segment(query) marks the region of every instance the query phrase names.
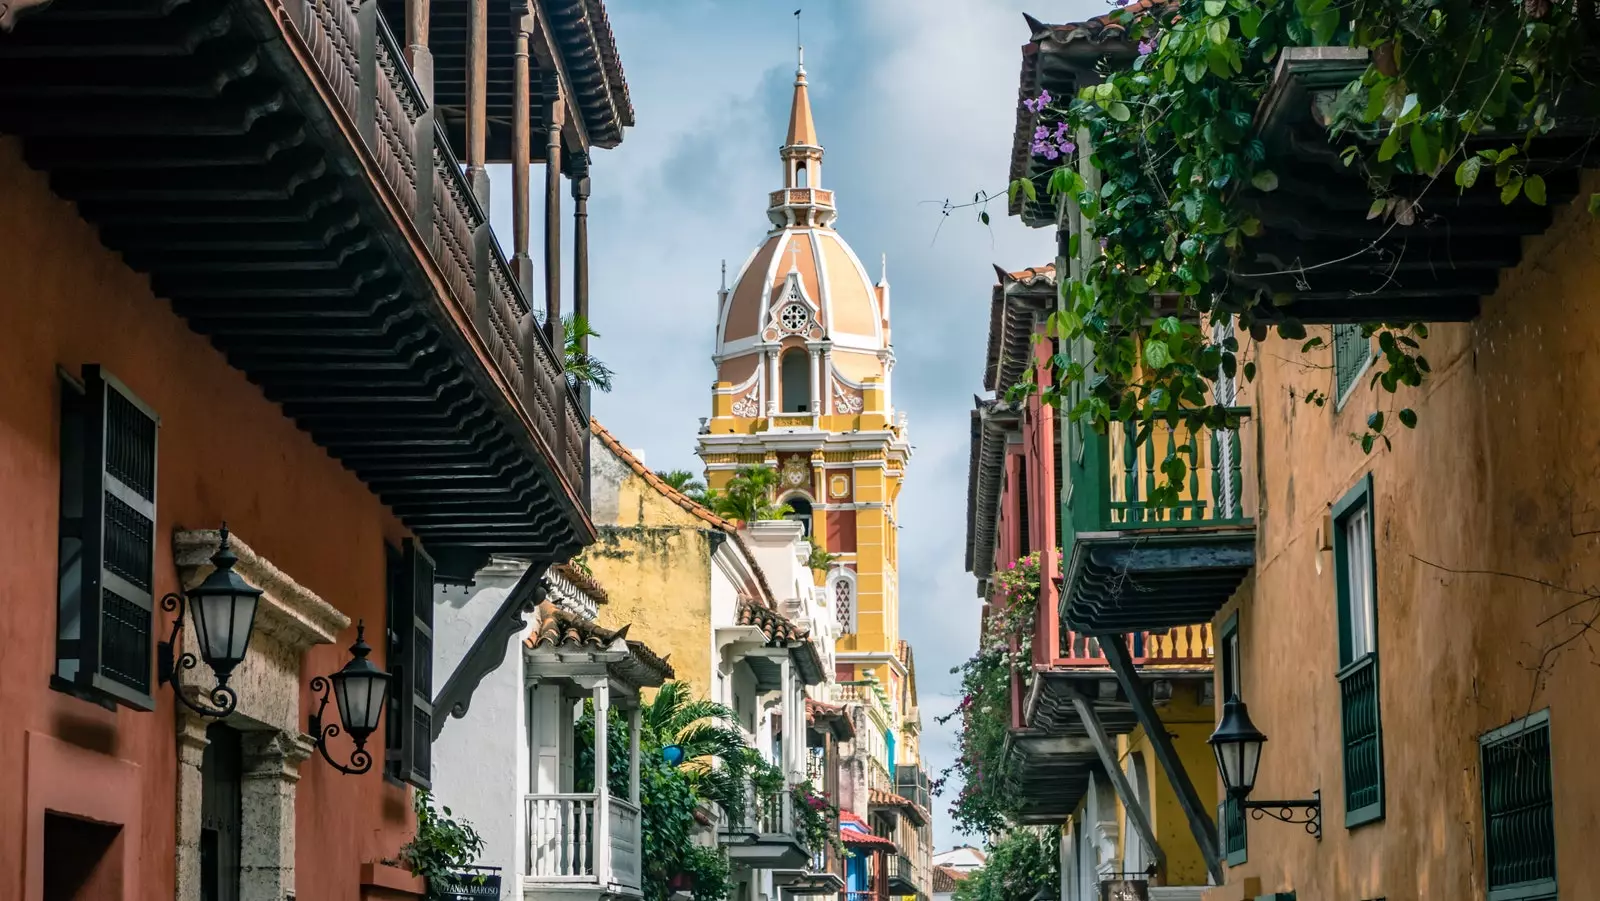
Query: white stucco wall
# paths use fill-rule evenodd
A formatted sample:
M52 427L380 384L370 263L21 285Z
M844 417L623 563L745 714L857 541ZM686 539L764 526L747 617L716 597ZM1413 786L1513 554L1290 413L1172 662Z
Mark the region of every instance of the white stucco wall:
M436 804L450 807L455 818L470 822L486 842L479 864L503 868L502 892L505 899L518 898L516 875L522 872L524 851L521 840L522 796L527 793L528 763L525 735L521 635L507 652L505 662L482 681L464 718L450 720L433 746L432 784ZM470 588L440 586L435 593L434 622L434 679L437 692L506 597L521 572L507 567L493 567L479 574L477 584Z

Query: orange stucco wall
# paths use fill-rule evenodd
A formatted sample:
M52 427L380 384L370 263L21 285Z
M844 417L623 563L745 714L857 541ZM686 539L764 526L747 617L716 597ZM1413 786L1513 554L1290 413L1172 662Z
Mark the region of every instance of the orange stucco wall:
M1524 244L1524 258L1472 323L1436 326L1423 346L1434 373L1423 387L1391 397L1362 383L1343 410L1305 404L1307 391L1334 392L1331 350L1300 354L1298 341L1269 340L1255 356L1261 370L1251 392L1261 437L1262 497L1256 577L1215 622L1240 612L1243 688L1254 721L1268 736L1255 796L1292 799L1322 789L1324 840L1314 842L1296 827L1251 821L1247 864L1232 869L1217 899L1242 897L1248 877L1260 877L1262 892L1295 890L1300 898L1464 899L1485 897L1484 843L1478 736L1536 710L1549 709L1560 898L1600 898L1600 860L1587 850L1600 826L1600 773L1591 760L1600 739L1600 676L1592 633L1583 638L1580 624L1597 614L1597 602L1583 598L1600 579L1600 420L1592 411L1600 390L1600 230L1581 207L1559 211L1554 229ZM1329 507L1368 472L1372 474L1386 814L1384 821L1347 830L1344 823L1334 559L1323 536ZM1350 437L1376 408L1393 412L1409 405L1421 415L1414 432L1392 424L1393 446L1366 455ZM1552 590L1528 580L1542 580L1578 591ZM1600 187L1591 176L1580 197Z
M400 541L404 529L362 483L319 448L150 289L148 282L99 245L95 232L49 190L46 178L24 166L16 140L0 141L0 336L0 518L0 739L0 898L24 898L24 816L29 796L25 751L32 733L129 763L143 817L135 837L141 880L132 898L169 901L174 893L175 717L170 690L158 691L155 712L109 711L48 688L54 656L58 500L57 366L77 375L84 363L101 363L159 413L156 596L178 588L170 537L177 528L214 528L223 517L248 545L353 618L381 625L385 614L383 543ZM297 883L301 900L357 901L361 862L393 856L410 833L406 791L386 785L378 773L344 777L315 757L301 765L297 807ZM306 656L304 673L330 673L344 664L354 625L336 646L319 646ZM307 687L301 697L301 721L313 700ZM158 617L156 631L164 638L171 621Z

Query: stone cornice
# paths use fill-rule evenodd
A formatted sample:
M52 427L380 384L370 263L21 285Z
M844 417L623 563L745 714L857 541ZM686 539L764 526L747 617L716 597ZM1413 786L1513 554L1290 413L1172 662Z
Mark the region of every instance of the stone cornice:
M235 534L230 533L230 546L239 559L233 569L248 583L264 592L258 607L255 630L271 636L289 649L302 651L314 645L334 643L351 622L348 616L296 581L250 547ZM218 530L183 530L173 535L173 552L182 587L186 590L198 585L213 569L210 559L218 547L220 536Z

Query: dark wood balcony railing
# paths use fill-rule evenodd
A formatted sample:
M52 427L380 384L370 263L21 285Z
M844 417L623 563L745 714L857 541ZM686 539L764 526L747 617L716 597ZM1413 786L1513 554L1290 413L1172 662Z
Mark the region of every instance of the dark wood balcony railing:
M519 401L538 434L554 452L563 477L572 485L582 485L587 418L578 397L567 385L563 358L535 318L449 143L425 96L406 64L402 49L372 0L300 0L302 13L295 22L332 94L353 121L405 217L420 234L452 295L450 299L472 325L504 380Z

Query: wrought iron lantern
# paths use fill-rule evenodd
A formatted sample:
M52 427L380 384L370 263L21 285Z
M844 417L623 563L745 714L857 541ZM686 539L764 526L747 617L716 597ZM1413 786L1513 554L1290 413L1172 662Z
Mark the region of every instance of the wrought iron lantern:
M318 676L311 681L311 689L322 693L320 706L310 719L309 730L319 751L329 764L345 774L357 775L370 771L373 761L372 755L365 749L365 743L377 729L384 709L391 675L368 659L371 649L364 640L364 620L358 623L357 639L350 649L353 658L338 672L328 677ZM348 734L356 746L347 765L339 763L329 753L326 740L338 735L342 731ZM332 692L341 723L324 723L323 717Z
M259 601L263 591L248 584L233 568L238 559L230 547L228 529L225 522L221 527L219 546L211 558L214 569L201 583L182 594L168 593L160 601L163 610L176 613L171 635L158 649L158 679L161 684L171 683L178 701L201 716L219 718L228 716L237 708L238 695L227 683L233 671L245 658ZM205 693L210 706L193 702L184 693L177 677L179 670L194 669L199 662L195 654L187 651L175 659L173 655L184 623L186 609L193 616L199 655L214 673L217 685Z
M1231 797L1243 799L1253 790L1263 746L1267 739L1254 725L1250 718L1245 703L1235 695L1231 695L1224 703L1222 719L1208 741L1212 746L1227 794Z
M1307 833L1321 840L1321 814L1320 791L1315 791L1309 799L1251 801L1247 798L1253 790L1266 737L1251 721L1246 704L1234 693L1225 701L1221 720L1208 741L1212 746L1227 795L1242 810L1250 810L1252 820L1269 816L1282 822L1304 825Z

